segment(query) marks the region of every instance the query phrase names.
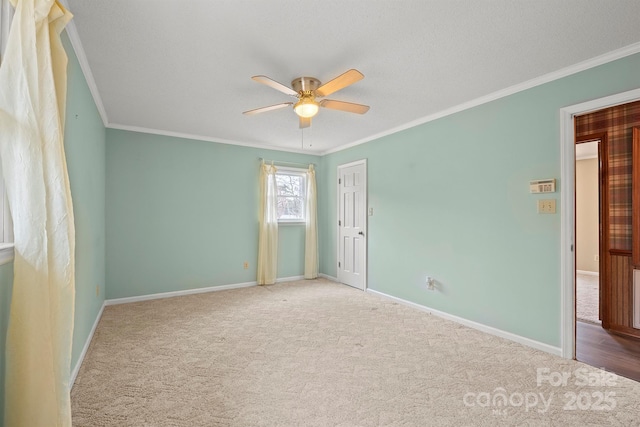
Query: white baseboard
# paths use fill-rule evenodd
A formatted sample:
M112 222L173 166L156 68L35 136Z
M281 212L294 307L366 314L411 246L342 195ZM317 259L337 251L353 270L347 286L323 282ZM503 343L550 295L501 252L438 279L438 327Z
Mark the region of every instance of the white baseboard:
M337 278L326 274L320 273L319 272L318 276L335 282L339 282Z
M251 282L247 282L234 284L213 286L208 287L166 292L130 297L111 299L106 300L105 303L106 306L128 303L159 299L203 293L226 290L242 288L246 287L257 286L256 280ZM280 283L292 281L303 280L305 276L299 275L301 276L293 276L276 279L276 283Z
M367 289L366 291L420 310L447 320L450 320L468 327L496 336L510 340L554 355L561 356L562 351L560 347L556 347L502 330L479 323L444 312L437 310L412 302L370 289Z
M106 306L145 301L150 300L167 298L203 293L248 287L256 286L258 282L254 281L252 282L247 282L234 284L214 286L176 291L143 295L139 296L109 299L104 302Z
M298 276L293 276L281 278L277 278L276 281L276 283L280 283L293 281L304 280L304 276L302 275Z
M599 272L595 272L583 270L576 270L576 274L586 275L591 276L599 276Z
M74 384L79 371L89 347L92 340L98 324L100 320L103 313L106 301L102 305L97 315L93 325L87 338L84 346L77 361L75 366L71 373L70 378L70 384L72 388Z

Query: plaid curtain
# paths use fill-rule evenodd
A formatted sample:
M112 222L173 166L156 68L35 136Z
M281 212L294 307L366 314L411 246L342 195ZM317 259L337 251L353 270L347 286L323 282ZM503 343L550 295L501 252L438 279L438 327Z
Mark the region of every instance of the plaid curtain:
M640 125L640 101L613 107L576 117L576 137L597 133L606 132L608 137L609 175L609 230L610 238L609 245L610 249L631 250L632 242L632 135L632 128Z

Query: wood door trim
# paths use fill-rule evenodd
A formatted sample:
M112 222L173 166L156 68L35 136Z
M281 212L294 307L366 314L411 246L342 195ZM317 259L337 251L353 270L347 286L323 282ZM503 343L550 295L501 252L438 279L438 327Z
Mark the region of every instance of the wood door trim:
M640 268L640 233L637 231L640 231L640 127L633 127L632 130L632 266L635 268Z
M629 337L638 338L638 330L634 328L621 325L612 325L609 329L609 331L622 335Z
M576 136L575 143L576 145L582 143L590 142L595 141L601 141L606 139L607 137L607 132L603 132L599 133L596 133L584 135L577 137Z
M615 249L609 249L609 253L610 255L621 256L626 256L630 257L632 256L632 252L631 250Z

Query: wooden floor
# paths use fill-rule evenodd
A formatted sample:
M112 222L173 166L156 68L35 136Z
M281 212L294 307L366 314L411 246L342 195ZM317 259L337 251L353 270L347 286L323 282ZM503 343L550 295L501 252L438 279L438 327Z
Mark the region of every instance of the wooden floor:
M587 364L607 370L636 381L640 381L640 340L611 333L597 325L585 322L576 321L576 359Z

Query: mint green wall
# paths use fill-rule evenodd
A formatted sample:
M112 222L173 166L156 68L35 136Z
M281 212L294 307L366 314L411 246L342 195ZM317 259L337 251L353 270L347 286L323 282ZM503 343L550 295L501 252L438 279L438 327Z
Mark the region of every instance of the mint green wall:
M258 233L258 189L259 157L284 161L319 163L319 158L314 156L266 150L119 130L107 129L107 191L106 195L107 247L107 299L118 298L255 281ZM303 275L304 226L281 226L280 234L278 278ZM242 268L245 260L249 262L249 269Z
M529 194L528 183L532 179L560 178L559 110L563 107L640 87L640 55L636 55L543 85L361 145L322 157L323 174L319 179L321 254L321 272L336 277L336 175L337 165L364 158L368 159L368 205L375 209L368 225L368 286L372 289L557 347L560 343L561 286L560 281L560 192L544 196ZM553 216L536 214L536 199L553 198L557 200L558 213ZM437 293L424 290L426 275L434 276L440 289Z
M65 33L63 39L69 59L67 100L65 134L65 150L73 203L76 235L76 294L72 360L71 368L74 369L104 300L105 292L105 129L73 50ZM96 286L100 290L96 294Z
M13 262L0 266L0 427L3 423L4 417L4 389L5 367L5 360L6 338L9 316L10 305L12 292L13 276Z
M305 229L305 225L279 225L278 266L278 277L281 278L300 276L304 274ZM257 260L257 243L254 244L256 252L255 256ZM255 281L255 273L253 279Z

